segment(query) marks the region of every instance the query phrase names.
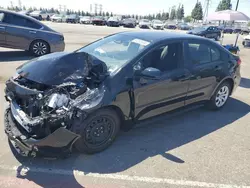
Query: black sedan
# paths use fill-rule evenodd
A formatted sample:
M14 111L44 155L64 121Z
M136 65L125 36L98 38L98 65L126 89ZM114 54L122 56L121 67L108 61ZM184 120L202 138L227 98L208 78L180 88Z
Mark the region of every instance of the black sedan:
M72 14L67 16L66 17L66 23L79 23L80 21L80 17L76 14Z
M146 119L197 102L202 102L211 109L217 110L224 107L229 97L240 83L240 59L215 42L191 35L160 32L141 32L125 32L111 35L88 45L75 52L56 53L32 60L18 68L15 76L10 78L6 83L6 99L10 105L5 114L5 131L11 143L21 154L26 156L51 155L59 157L66 153L70 152L73 144L80 152L89 153L99 152L110 146L117 136L120 129L129 130L140 120Z
M126 19L122 21L122 25L123 27L134 28L136 27L136 20L134 19Z
M112 27L119 27L120 25L120 20L119 22L118 18L114 17L110 17L107 21L107 26Z
M208 38L212 38L218 41L219 39L220 41L221 33L221 32L219 28L215 26L204 26L202 27L198 27L194 29L187 32L189 34L197 35L198 36L202 36Z

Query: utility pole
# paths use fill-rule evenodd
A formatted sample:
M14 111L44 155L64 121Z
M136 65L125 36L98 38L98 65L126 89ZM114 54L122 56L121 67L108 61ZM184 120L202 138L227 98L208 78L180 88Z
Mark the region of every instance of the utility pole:
M203 23L205 19L208 15L208 13L210 2L210 0L205 0L205 5L203 17Z
M236 8L235 11L237 11L239 2L239 0L237 0Z

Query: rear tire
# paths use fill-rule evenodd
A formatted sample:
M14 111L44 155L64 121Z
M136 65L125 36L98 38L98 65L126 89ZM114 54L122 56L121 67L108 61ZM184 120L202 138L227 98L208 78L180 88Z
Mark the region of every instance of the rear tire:
M225 106L225 105L227 102L230 95L232 89L230 83L226 81L227 82L223 82L217 89L211 98L209 102L208 100L207 106L209 109L214 110L218 110Z
M46 55L46 54L50 53L50 47L47 42L46 42L42 40L35 40L37 41L33 41L30 46L29 50L33 55L38 56Z
M91 114L82 122L77 123L72 126L72 131L82 136L75 142L75 147L79 152L83 153L92 154L100 152L104 150L110 146L112 144L116 137L120 129L121 121L118 115L114 110L110 108L105 108L107 109L101 109Z

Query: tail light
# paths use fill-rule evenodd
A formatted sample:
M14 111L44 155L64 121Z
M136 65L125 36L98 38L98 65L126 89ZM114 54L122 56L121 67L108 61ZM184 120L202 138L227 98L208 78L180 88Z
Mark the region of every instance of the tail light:
M240 57L237 61L237 64L240 65L241 64L241 60Z

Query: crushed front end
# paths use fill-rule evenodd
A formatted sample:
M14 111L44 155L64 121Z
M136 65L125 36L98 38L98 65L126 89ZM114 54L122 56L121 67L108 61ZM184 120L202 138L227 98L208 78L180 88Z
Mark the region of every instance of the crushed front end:
M75 81L74 77L78 78L76 82L67 82L63 79L57 84L46 84L52 81L42 82L40 83L31 79L27 76L25 76L25 69L18 70L17 76L11 78L6 82L5 97L9 105L5 112L5 130L10 142L17 152L24 156L37 156L55 158L68 156L71 153L74 142L81 136L71 131L71 129L75 122L83 121L91 111L99 107L101 103L104 92L104 87L101 83L100 76L103 80L104 76L102 78L101 74L96 74L93 67L84 73L87 75L82 76L81 79L74 73L70 74L71 81Z

